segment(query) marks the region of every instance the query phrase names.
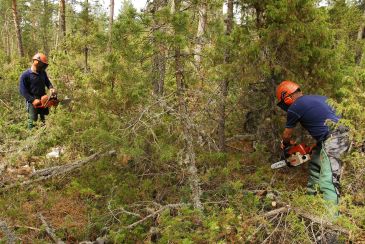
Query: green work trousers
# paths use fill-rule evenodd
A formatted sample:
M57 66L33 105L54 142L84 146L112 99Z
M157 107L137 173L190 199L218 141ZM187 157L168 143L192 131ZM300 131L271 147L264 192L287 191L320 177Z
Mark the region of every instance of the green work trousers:
M309 164L309 175L307 187L308 194L314 195L319 192L322 194L324 199L336 205L339 203L340 189L341 159L341 155L348 150L350 144L348 134L348 132L335 131L324 141L318 143L316 147L313 149L312 158Z
M34 126L34 121L35 123L38 119L39 116L40 118L43 124L45 121L45 116L49 114L49 109L47 108L34 108L32 104L28 102L27 102L28 120L28 129L32 129Z

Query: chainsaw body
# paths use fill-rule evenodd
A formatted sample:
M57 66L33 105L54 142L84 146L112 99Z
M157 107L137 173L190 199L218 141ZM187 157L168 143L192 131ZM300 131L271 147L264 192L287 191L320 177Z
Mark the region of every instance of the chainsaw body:
M293 146L289 148L288 152L285 154L289 155L288 157L283 160L282 160L271 165L271 168L274 169L281 168L287 166L287 165L292 166L297 166L302 164L311 160L310 153L311 155L312 149L314 147L310 147L302 143L303 144L293 145Z
M54 106L57 106L59 102L57 98L57 94L51 94L50 96L46 95L42 96L40 100L41 100L41 104L37 106L34 107L36 108L46 108Z

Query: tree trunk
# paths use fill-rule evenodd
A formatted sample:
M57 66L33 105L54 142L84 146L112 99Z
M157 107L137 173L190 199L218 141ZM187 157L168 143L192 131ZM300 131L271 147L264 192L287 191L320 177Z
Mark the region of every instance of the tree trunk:
M153 90L155 95L162 96L164 92L164 84L166 68L166 49L164 45L157 40L156 35L159 27L159 23L155 16L156 13L159 9L167 4L165 0L159 1L153 1L151 10L153 23L152 27L153 39L153 55L152 76L152 80Z
M42 39L43 43L43 49L46 55L48 55L49 51L49 45L48 30L48 26L50 19L47 18L47 16L50 11L49 7L48 9L48 4L47 0L43 0L43 12L42 21L41 25L43 26L42 30L43 29L42 33L43 37Z
M365 23L364 25L365 17L365 10L361 19L361 23L359 28L357 36L357 40L359 44L359 45L356 51L355 59L355 63L358 65L360 65L362 59L363 51L363 42L362 40L364 39Z
M152 76L152 80L154 93L155 95L162 96L164 93L164 84L166 68L166 55L165 48L160 44L156 44L153 56Z
M197 32L196 39L196 44L194 54L195 64L199 73L200 70L201 56L201 52L203 47L205 30L206 26L207 18L207 3L205 0L201 0L203 1L199 4L199 19Z
M84 32L85 36L88 36L89 34L89 4L88 0L85 0L85 6L86 16L86 20L85 24L86 24ZM85 72L88 72L88 53L89 51L88 44L86 43L84 48Z
M4 51L9 59L11 56L10 32L9 27L8 15L5 15L4 22L4 28L3 26L4 32L3 31L4 35L3 40L4 46Z
M176 86L179 105L179 112L181 115L181 124L183 128L183 135L185 146L185 155L183 163L187 166L188 170L188 174L190 187L192 192L192 200L194 208L201 210L203 207L201 201L201 191L200 182L196 165L196 157L193 142L192 127L188 120L189 116L188 108L187 103L185 97L185 92L184 75L183 77L184 69L184 65L181 54L181 48L179 43L177 43L174 50L175 56L175 66ZM174 4L173 3L174 8L172 8L174 14L177 9L178 12L180 5L180 0L173 0ZM175 34L179 35L175 30Z
M112 55L112 49L113 51L112 44L112 39L114 16L114 0L110 0L109 13L109 17L108 36L109 34L108 41L108 54L111 55ZM111 91L114 91L115 83L115 76L113 72L110 73L113 73L110 77Z
M226 150L225 143L225 135L226 105L226 101L228 93L228 86L229 80L228 82L227 74L224 75L227 76L223 79L220 85L220 104L219 109L218 132L218 141L219 149L222 153ZM232 31L233 25L233 0L228 0L227 4L227 8L226 31L226 36L230 36ZM224 63L225 65L230 63L230 47L226 47L224 54Z
M16 0L12 0L12 4L13 16L16 33L18 44L18 48L20 57L24 57L24 52L22 40L22 36L20 27L20 23L18 14L17 9L17 4Z
M88 49L87 45L84 49L84 54L85 68L85 72L89 71L88 70Z
M65 0L60 0L59 3L59 31L61 34L61 35L63 39L66 35L66 25L65 12L66 7Z
M112 32L114 16L114 0L110 0L110 4L109 21L109 32L108 49L110 53L112 50Z

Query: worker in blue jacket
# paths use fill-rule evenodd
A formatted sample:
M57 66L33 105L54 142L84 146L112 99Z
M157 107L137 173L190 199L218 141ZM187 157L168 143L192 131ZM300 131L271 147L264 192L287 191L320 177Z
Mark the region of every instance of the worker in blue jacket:
M348 128L341 125L336 125L340 119L331 106L327 102L327 97L315 95L304 95L300 89L299 85L291 81L283 81L277 86L276 95L279 102L278 106L287 112L287 122L282 137L282 149L290 148L292 138L293 130L299 122L317 142L316 147L313 149L312 158L309 164L309 174L307 188L308 194L315 194L319 192L323 194L324 199L338 206L340 195L340 179L342 162L341 157L348 149L350 144ZM331 124L334 126L329 126Z
M45 116L49 114L49 108L41 108L41 97L46 95L46 87L48 88L51 94L55 94L56 90L53 86L49 79L45 70L47 69L48 63L46 55L40 53L34 54L32 65L30 68L23 72L20 77L19 86L20 94L25 98L27 106L28 116L28 128L31 129L34 127L34 122L38 121L38 115L43 123L45 120Z

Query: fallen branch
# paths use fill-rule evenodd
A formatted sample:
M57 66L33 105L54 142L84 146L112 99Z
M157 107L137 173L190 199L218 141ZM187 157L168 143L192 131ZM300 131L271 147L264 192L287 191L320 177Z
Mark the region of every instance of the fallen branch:
M45 230L47 234L52 240L55 243L60 244L64 244L64 242L55 235L54 231L46 221L44 217L41 213L38 213L38 218L41 220L42 224L45 228Z
M278 214L287 212L287 214L290 210L290 209L287 205L286 207L282 207L271 211L264 214L262 215L266 218L270 218L270 217L278 215Z
M75 170L85 165L90 162L95 161L100 158L106 156L113 156L117 153L113 150L105 153L96 153L82 160L77 161L77 162L60 166L57 166L45 169L39 170L35 172L31 175L31 179L32 178L38 177L36 179L28 180L24 181L20 183L15 183L5 186L2 188L0 188L0 192L6 191L13 188L20 186L24 186L49 179L58 176L63 175L70 172Z
M17 238L16 238L15 234L11 231L7 224L3 221L0 221L0 231L4 233L6 237L7 241L7 243L11 244L16 243Z

